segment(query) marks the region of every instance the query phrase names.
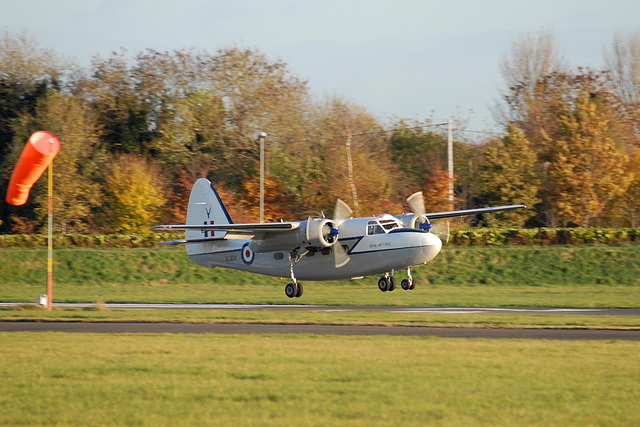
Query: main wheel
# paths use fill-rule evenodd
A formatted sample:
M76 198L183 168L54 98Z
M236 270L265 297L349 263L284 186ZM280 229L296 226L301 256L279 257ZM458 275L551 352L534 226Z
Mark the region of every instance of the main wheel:
M401 282L401 286L403 290L409 290L411 285L408 279L403 279Z
M297 285L293 283L290 283L286 285L285 290L285 294L288 296L286 297L292 298L296 296L298 292L298 287Z
M394 277L389 277L388 282L389 280L389 287L388 291L394 291L396 287L396 281Z
M303 294L303 288L302 284L298 283L297 286L297 291L295 297L301 297Z
M386 277L381 277L379 280L378 285L379 289L383 292L387 292L389 289L389 282Z

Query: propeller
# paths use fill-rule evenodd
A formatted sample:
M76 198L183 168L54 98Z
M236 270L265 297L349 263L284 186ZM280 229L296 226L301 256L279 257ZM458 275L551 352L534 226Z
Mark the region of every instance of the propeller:
M413 194L407 198L408 205L411 211L419 216L419 218L416 222L419 227L424 230L429 230L440 238L442 242L446 244L449 239L449 220L442 220L431 223L426 216L426 210L422 190Z
M342 267L350 261L350 257L344 247L339 243L339 229L341 224L347 219L351 217L353 213L350 207L341 199L337 199L334 211L333 218L334 227L332 229L331 235L335 236L337 241L333 246L334 261L336 268Z

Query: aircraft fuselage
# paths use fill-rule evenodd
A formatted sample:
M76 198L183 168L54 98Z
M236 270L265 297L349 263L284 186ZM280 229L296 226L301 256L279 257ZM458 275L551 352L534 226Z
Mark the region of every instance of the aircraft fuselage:
M334 248L301 250L297 252L303 255L295 266L295 276L301 280L340 280L383 273L427 263L439 253L442 244L439 238L432 233L418 229L402 228L376 234L367 234L367 225L376 220L376 217L345 220L341 227L339 244L346 247L351 262L342 267L336 267L332 252ZM187 252L190 258L198 264L209 268L222 267L279 277L288 277L290 273L290 256L295 256L290 250L279 250L256 253L251 246L251 239L221 239L187 243Z

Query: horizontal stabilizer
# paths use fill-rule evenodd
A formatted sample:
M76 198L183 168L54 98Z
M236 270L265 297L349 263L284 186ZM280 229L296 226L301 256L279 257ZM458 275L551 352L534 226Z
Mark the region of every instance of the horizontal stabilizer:
M160 225L150 228L155 231L188 231L193 230L205 232L206 231L225 231L240 234L250 234L272 232L282 232L292 230L298 228L300 224L296 222L283 222L279 223L256 223L240 224L234 223L230 224L204 225Z
M526 208L526 206L521 204L516 205L511 205L492 207L472 209L465 210L451 211L431 213L426 213L426 217L430 220L448 218L463 216L473 215L485 213L502 211L514 209Z
M182 245L187 243L189 242L185 239L180 239L178 240L167 241L159 242L159 243L172 246Z

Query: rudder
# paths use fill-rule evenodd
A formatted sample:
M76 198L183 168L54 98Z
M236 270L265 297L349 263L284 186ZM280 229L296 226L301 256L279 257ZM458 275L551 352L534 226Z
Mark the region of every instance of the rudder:
M233 223L230 216L218 194L210 181L205 178L200 178L194 183L189 200L187 216L187 225L214 225L229 224ZM204 238L225 238L227 231L208 231L204 232L197 230L186 230L186 240L196 240Z

